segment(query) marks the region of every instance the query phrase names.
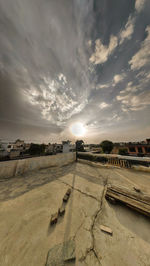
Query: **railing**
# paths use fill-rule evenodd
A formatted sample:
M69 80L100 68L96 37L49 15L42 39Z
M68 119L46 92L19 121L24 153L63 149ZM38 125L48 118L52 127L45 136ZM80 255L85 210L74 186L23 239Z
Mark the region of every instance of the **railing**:
M88 160L94 162L100 162L98 163L113 165L118 166L124 168L131 168L133 164L134 165L139 165L143 166L148 167L150 166L150 158L139 157L125 156L118 155L112 154L95 154L87 152L78 152L77 154L77 158L85 160Z
M108 159L107 163L113 165L119 166L123 168L131 168L131 162L127 160L120 159L116 158L108 158Z

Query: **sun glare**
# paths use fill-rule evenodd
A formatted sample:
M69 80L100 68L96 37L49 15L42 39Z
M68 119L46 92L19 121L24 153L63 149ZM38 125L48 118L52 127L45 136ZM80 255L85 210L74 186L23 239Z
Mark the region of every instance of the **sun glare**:
M78 122L76 123L74 123L71 127L71 131L74 136L79 137L84 136L86 130L85 129L85 128L82 123Z

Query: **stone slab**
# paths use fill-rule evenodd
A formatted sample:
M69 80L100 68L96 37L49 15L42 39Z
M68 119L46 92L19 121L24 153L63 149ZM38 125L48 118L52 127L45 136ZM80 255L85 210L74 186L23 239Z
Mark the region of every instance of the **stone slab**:
M47 260L45 266L63 266L68 265L68 262L75 262L75 242L73 240L69 240L61 244L55 246L51 249L49 251L47 256ZM71 264L74 265L74 264L75 263Z

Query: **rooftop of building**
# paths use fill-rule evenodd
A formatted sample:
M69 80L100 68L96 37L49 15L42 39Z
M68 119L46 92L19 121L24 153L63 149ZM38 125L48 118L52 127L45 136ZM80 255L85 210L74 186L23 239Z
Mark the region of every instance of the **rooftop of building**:
M122 205L111 205L105 200L104 193L107 185L110 184L128 187L131 191L135 185L140 188L142 192L149 193L150 181L149 174L126 169L121 169L114 167L107 168L105 167L98 168L77 162L61 167L53 167L32 172L0 182L0 235L2 244L0 248L0 265L5 265L7 259L7 265L40 266L45 264L49 250L55 250L60 244L63 249L65 242L71 239L75 242L76 254L76 265L110 265L108 266L119 265L150 265L150 233L149 220L144 216ZM65 215L59 218L57 224L51 227L50 222L51 215L57 212L61 205L63 197L69 187L72 189L71 196L65 206ZM105 225L111 229L114 234L110 235L100 230L100 225ZM56 251L54 259L61 261L62 257L58 258ZM73 260L71 265L75 265Z

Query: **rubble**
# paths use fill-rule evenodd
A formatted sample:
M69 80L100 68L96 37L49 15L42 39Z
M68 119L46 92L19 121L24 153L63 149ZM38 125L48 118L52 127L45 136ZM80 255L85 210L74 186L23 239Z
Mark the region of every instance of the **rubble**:
M63 198L63 201L66 202L68 201L69 197L66 193Z
M63 201L60 208L59 208L57 213L51 215L50 225L53 225L57 223L58 217L59 216L63 216L65 213L65 204L63 204L67 202L69 198L71 193L71 189L69 188L66 192L63 198Z
M62 207L60 207L58 212L60 216L63 216L65 213L65 207L63 203L61 206Z
M140 188L136 187L133 187L135 191L140 193L141 192Z
M67 202L69 198L71 193L71 189L69 188L65 194L63 198L63 201L66 202Z
M71 189L69 188L66 193L67 196L70 196L71 192Z
M53 225L57 223L58 217L58 213L54 213L56 214L52 214L51 217L50 224Z

